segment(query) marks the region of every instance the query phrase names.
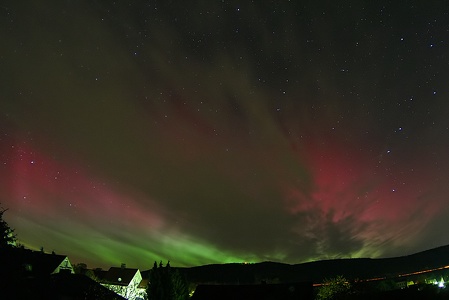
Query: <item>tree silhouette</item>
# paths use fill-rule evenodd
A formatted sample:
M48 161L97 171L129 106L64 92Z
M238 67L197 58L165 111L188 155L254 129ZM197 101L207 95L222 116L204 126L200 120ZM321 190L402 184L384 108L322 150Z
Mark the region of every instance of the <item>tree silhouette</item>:
M317 294L317 300L330 300L341 299L347 295L351 292L351 285L345 277L341 276L337 276L337 277L325 280L320 287Z
M4 213L8 210L6 209L5 209L0 206L0 248L4 249L5 248L15 247L16 243L16 236L14 232L14 231L3 218Z
M149 284L147 289L147 293L150 300L184 300L189 298L188 293L188 287L187 283L185 279L178 270L172 269L168 261L165 268L161 261L158 265L155 261L153 267L150 271Z
M189 288L187 282L183 276L179 271L180 270L172 270L171 277L172 299L175 300L184 300L189 298Z
M158 300L166 299L164 293L162 286L162 270L163 266L158 266L156 262L154 262L154 266L153 267L150 271L149 279L149 283L147 288L147 292L149 299L153 299Z

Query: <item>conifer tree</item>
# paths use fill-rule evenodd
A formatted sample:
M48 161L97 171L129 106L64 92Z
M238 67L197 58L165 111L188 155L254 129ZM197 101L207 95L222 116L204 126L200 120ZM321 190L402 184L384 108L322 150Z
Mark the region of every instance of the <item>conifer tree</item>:
M187 283L185 279L178 270L172 269L169 261L164 267L161 261L158 266L155 261L153 267L150 271L149 286L148 284L147 293L150 300L183 300L188 299L188 287Z
M3 218L4 213L8 210L7 209L3 209L0 205L0 248L2 249L12 247L14 247L16 243L16 236L14 232L14 231Z

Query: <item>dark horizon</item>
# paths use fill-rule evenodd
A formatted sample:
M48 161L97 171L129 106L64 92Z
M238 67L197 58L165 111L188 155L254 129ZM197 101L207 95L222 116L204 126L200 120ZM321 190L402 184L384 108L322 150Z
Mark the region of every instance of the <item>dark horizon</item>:
M100 268L101 269L106 270L112 267L126 266L128 268L136 268L142 271L147 271L153 268L154 263L166 265L168 262L172 267L184 269L218 266L223 265L252 265L275 264L289 266L311 265L315 265L318 263L326 263L336 261L388 261L395 260L412 259L416 261L420 261L424 266L426 264L427 267L411 267L414 271L420 271L419 268L424 268L422 269L428 268L429 258L433 258L431 263L433 267L444 267L449 268L449 259L444 259L445 255L443 255L439 252L447 252L449 255L449 244L447 245L439 246L437 247L399 256L385 257L380 258L362 257L351 258L347 257L343 258L329 258L297 263L287 263L276 261L243 262L212 263L210 264L186 266L181 266L173 265L172 260L170 259L155 261L151 262L149 267L142 268L138 266L128 265L125 261L118 264L101 266L99 265L89 265L84 261L89 261L89 259L74 262L71 257L64 253L57 253L53 251L49 252L44 249L32 249L25 247L23 248L25 249L38 252L42 251L47 254L54 254L66 256L67 255L72 264L75 265L83 263L87 265L87 268L92 270ZM442 265L447 260L447 265ZM24 246L21 243L19 247ZM420 260L416 258L420 256ZM423 257L425 261L421 261ZM438 264L441 261L441 265ZM418 268L417 270L412 268Z

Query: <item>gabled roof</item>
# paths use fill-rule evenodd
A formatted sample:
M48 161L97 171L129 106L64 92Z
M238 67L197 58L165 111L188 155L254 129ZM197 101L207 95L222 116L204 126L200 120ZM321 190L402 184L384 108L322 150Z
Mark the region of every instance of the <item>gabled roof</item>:
M101 278L105 283L117 285L122 285L127 286L136 275L139 270L134 268L112 267L107 271L108 272L103 273L103 278Z
M117 294L105 287L84 275L70 274L56 274L52 276L52 281L49 286L59 287L59 293L61 297L57 299L93 299L98 300L102 299L115 300L119 300L126 299L121 296Z
M198 285L191 299L194 300L208 299L221 300L240 300L247 299L270 300L297 300L299 299L304 300L313 298L313 288L312 283L292 283L290 284L270 284L236 285Z
M1 299L22 299L45 300L61 300L59 299L76 300L80 299L87 300L122 300L126 299L84 275L74 274L58 274L45 276L32 278L26 278L19 280L5 283L0 280L1 295Z
M38 251L33 251L28 249L16 248L10 249L2 249L0 252L0 260L2 272L16 274L20 273L26 276L40 276L52 274L61 264L68 257L64 255L49 254Z
M144 280L143 278L139 284L138 288L146 289L149 283L149 279L145 278Z

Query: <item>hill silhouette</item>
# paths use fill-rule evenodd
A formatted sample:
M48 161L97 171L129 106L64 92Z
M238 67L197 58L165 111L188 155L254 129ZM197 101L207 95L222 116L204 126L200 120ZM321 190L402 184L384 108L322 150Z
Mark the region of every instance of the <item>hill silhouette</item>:
M409 255L390 258L380 258L376 259L366 258L355 258L324 260L298 264L288 264L273 262L265 262L250 264L233 263L227 264L215 264L185 268L177 268L190 282L201 283L230 284L248 284L264 282L274 282L278 283L307 281L308 282L321 283L324 279L334 277L338 275L342 275L349 279L368 279L382 277L392 278L401 275L419 271L444 267L449 265L449 245L447 245Z

